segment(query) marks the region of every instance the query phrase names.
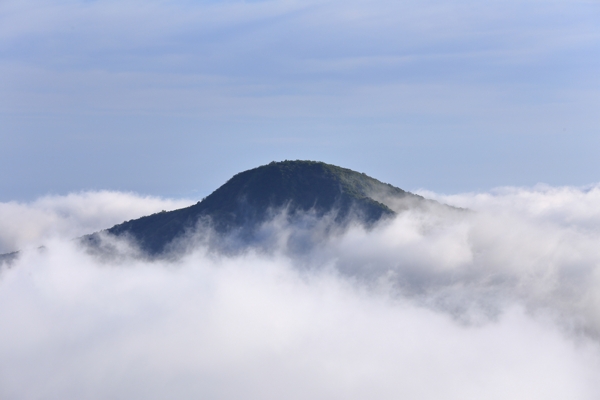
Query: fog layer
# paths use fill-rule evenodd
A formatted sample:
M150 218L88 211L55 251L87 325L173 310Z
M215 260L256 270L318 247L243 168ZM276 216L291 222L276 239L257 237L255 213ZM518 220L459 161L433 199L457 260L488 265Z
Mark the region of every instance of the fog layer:
M164 210L172 210L190 205L193 201L185 199L181 200L164 199L127 193L106 191L74 193L65 196L46 196L29 203L17 202L8 202L0 203L0 254L15 251L34 246L39 246L54 238L70 239L86 234L105 229L129 219L136 218Z
M143 261L132 256L114 263L89 254L70 239L86 219L74 212L63 228L45 242L45 250L27 249L11 267L0 271L0 397L30 399L127 398L293 399L436 398L459 399L594 399L599 397L600 265L599 236L600 188L509 188L486 193L446 196L426 194L472 211L457 212L440 206L408 211L369 230L359 226L326 235L317 229L305 249L290 251L297 229L277 219L263 228L276 238L272 246L225 256L200 242L194 251L175 261ZM27 238L14 223L2 236ZM92 204L102 204L102 193L81 194ZM26 207L13 212L14 220L27 216ZM37 244L38 237L30 242L21 238L20 245ZM134 197L135 202L157 201Z

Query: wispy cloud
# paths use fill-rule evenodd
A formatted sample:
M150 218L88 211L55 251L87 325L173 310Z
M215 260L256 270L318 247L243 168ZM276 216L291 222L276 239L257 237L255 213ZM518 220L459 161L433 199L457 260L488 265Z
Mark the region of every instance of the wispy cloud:
M32 86L35 92L49 90L57 95L86 87L102 97L101 87L108 88L111 97L138 92L136 82L143 82L143 92L167 90L169 99L176 99L188 92L199 99L209 95L208 89L216 84L221 95L230 98L272 96L335 91L341 85L346 92L366 85L417 84L510 85L513 89L541 78L549 91L564 89L565 68L574 70L588 49L597 47L600 34L589 13L597 12L595 3L549 2L451 2L316 2L284 1L248 2L78 2L29 1L4 3L0 12L4 22L0 31L3 69L11 76L2 85L26 93L37 68L48 76ZM81 76L71 84L60 80L60 74ZM97 74L103 74L106 80L96 87ZM154 103L154 111L164 110L165 104ZM568 86L578 79L571 73ZM123 86L120 76L132 83ZM178 82L186 82L183 93ZM93 97L81 94L90 103ZM143 103L129 102L145 108ZM155 102L165 93L156 95ZM128 108L120 103L119 110Z

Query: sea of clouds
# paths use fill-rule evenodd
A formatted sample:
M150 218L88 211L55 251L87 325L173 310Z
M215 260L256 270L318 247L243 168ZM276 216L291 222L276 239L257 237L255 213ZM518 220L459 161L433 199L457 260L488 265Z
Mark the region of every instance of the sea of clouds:
M39 399L162 399L166 398L251 399L405 399L598 399L600 393L600 185L581 188L540 186L532 188L504 188L485 193L471 193L448 196L426 192L420 194L470 211L431 206L405 212L370 229L355 224L342 231L317 230L309 245L289 251L298 228L276 219L264 228L279 238L271 246L224 254L199 239L194 250L174 260L148 260L131 255L115 259L98 257L81 248L73 238L142 215L192 204L190 200L169 200L111 192L93 192L43 198L31 203L0 203L0 250L25 249L14 263L0 267L0 398Z

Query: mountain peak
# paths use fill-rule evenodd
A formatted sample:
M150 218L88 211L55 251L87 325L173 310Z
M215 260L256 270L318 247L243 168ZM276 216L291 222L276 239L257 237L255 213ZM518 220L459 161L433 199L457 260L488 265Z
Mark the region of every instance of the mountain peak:
M197 227L200 221L207 222L218 233L242 232L247 236L251 236L259 226L283 211L290 221L309 213L318 218L328 215L332 216L332 223L342 225L353 219L368 226L384 218L392 216L397 212L399 200L406 209L406 201L418 202L427 201L421 197L352 170L316 161L286 161L274 162L236 174L227 182L201 201L189 207L169 212L163 212L118 224L104 232L117 237L126 236L135 240L142 250L151 255L162 254L169 244ZM92 242L97 239L97 235L89 235L85 239Z

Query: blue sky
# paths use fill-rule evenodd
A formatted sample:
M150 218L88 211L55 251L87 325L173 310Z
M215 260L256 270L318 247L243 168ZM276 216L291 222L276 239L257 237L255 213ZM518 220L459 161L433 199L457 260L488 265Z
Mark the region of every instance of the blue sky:
M235 173L278 159L314 159L349 167L409 190L422 188L444 193L484 190L503 185L583 185L599 181L600 117L600 3L596 1L390 1L386 0L278 1L17 1L7 0L0 5L0 200L29 200L45 194L97 189L131 191L162 196L201 198Z

